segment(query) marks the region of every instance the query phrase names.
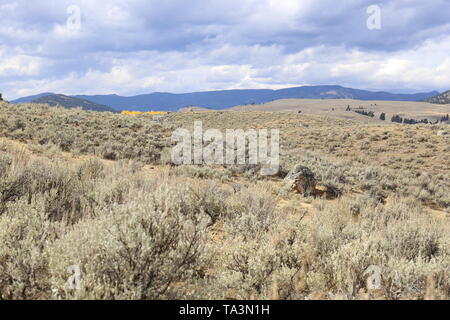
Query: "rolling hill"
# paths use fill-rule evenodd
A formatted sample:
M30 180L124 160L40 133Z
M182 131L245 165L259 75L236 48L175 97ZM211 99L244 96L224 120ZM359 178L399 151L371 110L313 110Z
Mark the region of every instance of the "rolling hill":
M87 100L72 97L59 94L53 94L49 95L45 95L33 100L28 101L32 103L43 104L47 104L51 106L61 106L68 109L80 107L84 110L87 110L101 112L117 112L117 111L107 106L98 104Z
M450 104L450 90L443 93L432 97L425 100L427 102L435 104Z
M282 99L263 104L238 106L228 109L231 111L254 111L258 112L262 111L269 112L300 112L304 115L324 115L335 118L358 120L366 122L380 122L379 117L380 113L385 113L388 120L394 115L398 115L405 118L422 119L427 119L431 121L439 120L443 117L450 113L450 106L429 103L425 102L405 101L376 101L345 99ZM374 119L352 112L361 108L366 111L372 111L376 114ZM346 111L349 106L351 108L351 112Z

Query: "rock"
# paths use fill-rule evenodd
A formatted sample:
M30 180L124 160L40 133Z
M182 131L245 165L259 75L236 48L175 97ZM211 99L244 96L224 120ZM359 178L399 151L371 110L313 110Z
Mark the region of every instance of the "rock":
M314 190L317 182L313 173L309 168L300 165L296 165L293 170L290 171L288 175L284 179L284 183L292 190L297 193L307 196L313 195Z
M301 165L296 165L288 174L284 179L284 184L291 190L304 196L324 197L329 200L335 199L341 196L342 192L336 187L329 184L322 184L317 181L313 172L308 168Z

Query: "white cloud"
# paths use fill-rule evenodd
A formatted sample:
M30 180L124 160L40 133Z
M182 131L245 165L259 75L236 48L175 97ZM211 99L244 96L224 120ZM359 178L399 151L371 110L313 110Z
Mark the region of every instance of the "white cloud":
M29 56L21 54L11 55L6 52L8 50L0 50L0 80L4 79L10 76L22 77L25 76L34 76L38 75L44 66L45 60L38 57Z
M0 90L10 99L23 95L49 91L71 94L82 93L114 93L128 95L158 91L183 92L216 89L241 88L271 88L307 84L338 84L366 89L445 90L450 86L450 28L447 13L450 8L450 2L439 0L428 1L426 5L421 1L383 1L382 8L383 27L378 33L366 29L366 8L374 2L367 0L351 0L337 3L330 0L282 0L210 0L206 5L204 0L130 1L70 0L33 2L22 0L3 0L0 6ZM81 7L81 30L67 30L67 7L75 3Z

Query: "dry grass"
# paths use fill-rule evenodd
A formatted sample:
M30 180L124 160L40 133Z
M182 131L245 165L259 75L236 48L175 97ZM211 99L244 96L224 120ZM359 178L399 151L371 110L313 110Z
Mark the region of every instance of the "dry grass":
M55 146L64 152L95 155L102 158L111 160L134 159L149 163L159 162L162 149L168 145L172 128L163 126L159 121L154 121L152 116L142 116L122 115L109 113L85 112L80 109L69 110L41 105L26 104L17 106L2 103L0 117L0 135L11 139L34 144L42 149L51 146Z
M260 105L253 105L239 106L232 108L232 110L241 111L263 111L267 112L280 111L302 112L302 114L311 115L325 115L336 118L357 120L368 123L378 123L385 122L379 120L379 116L382 112L386 114L386 119L390 120L393 115L399 115L403 117L419 119L427 118L434 121L450 112L450 105L442 105L423 102L387 101L366 101L347 99L283 99ZM376 117L373 120L365 116L359 115L353 112L345 112L349 105L353 110L361 107L368 111L373 111Z
M151 118L54 109L32 105L17 107L0 104L0 188L0 299L385 299L449 299L450 235L450 166L448 156L448 126L368 124L319 116L307 116L291 113L251 112L190 112L167 115L160 124ZM282 164L286 169L301 164L310 168L320 182L331 184L342 190L342 197L332 200L302 196L287 191L280 177L260 178L252 168L222 167L174 167L162 165L166 148L170 147L171 128L192 128L193 120L202 120L205 128L280 128L282 133ZM368 268L373 265L380 266L382 281L379 290L367 290ZM66 268L79 264L82 273L80 290L69 290L66 283L70 275ZM115 145L116 157L112 158L100 151L110 144ZM72 138L70 145L60 143L57 132ZM130 145L134 152L125 152Z

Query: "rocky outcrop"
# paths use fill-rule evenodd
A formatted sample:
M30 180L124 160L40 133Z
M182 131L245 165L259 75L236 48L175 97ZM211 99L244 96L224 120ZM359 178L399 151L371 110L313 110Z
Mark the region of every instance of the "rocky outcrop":
M331 185L327 184L323 184L318 182L313 172L308 168L304 166L300 165L296 165L288 174L284 179L285 185L291 190L296 193L302 194L303 196L324 197L327 199L335 199L341 196L341 191L337 188Z
M317 183L317 182L313 173L310 169L301 165L296 165L289 173L284 179L284 183L293 191L301 194L305 196L309 196L313 195L313 192Z

